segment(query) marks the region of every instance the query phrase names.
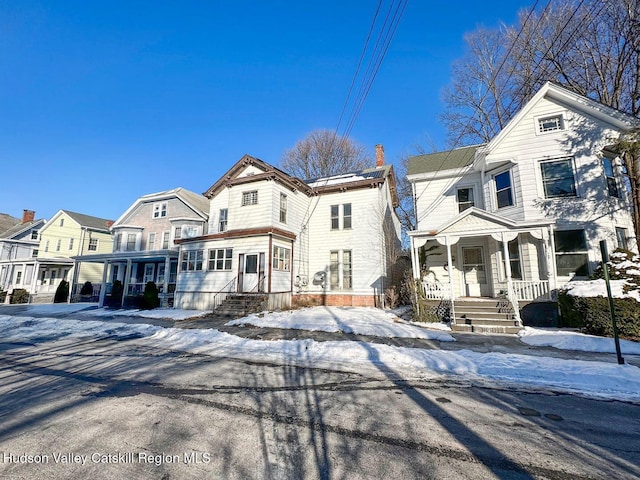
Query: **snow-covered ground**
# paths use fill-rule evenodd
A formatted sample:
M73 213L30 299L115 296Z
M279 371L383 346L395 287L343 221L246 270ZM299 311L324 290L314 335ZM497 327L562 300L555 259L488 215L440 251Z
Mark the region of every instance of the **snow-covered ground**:
M311 331L340 332L391 338L394 337L431 339L441 341L456 341L451 335L442 331L428 329L399 322L397 317L393 313L374 308L356 307L316 307L310 308L250 316L228 322L227 325L236 325L243 326L248 324L260 327L271 327L293 329L299 329Z
M595 279L597 280L581 281L574 281L570 282L564 287L569 295L585 297L593 297L598 296L607 297L606 283L604 279ZM615 298L633 298L640 302L640 292L637 290L631 290L625 294L623 290L624 286L628 284L627 280L611 280L610 285L612 296Z
M26 315L0 315L0 338L6 342L33 342L52 341L71 336L96 338L113 337L139 337L131 341L159 348L233 358L355 371L381 372L387 375L401 375L406 378L429 378L449 376L480 382L499 382L503 384L578 393L596 397L640 402L640 368L609 362L576 360L507 353L480 353L467 350L433 350L399 347L363 342L340 341L288 340L267 341L246 339L212 329L190 329L168 328L144 324L127 324L110 321L92 320L78 312L70 314L68 318L36 318ZM281 313L265 314L255 319L282 326L285 319L287 328L302 328L314 318L316 324L334 327L338 325L342 331L360 331L369 317L372 325L371 330L392 337L396 328L399 335L405 335L421 328L395 322L391 315L377 310L350 308L320 309L304 309L285 314ZM612 351L614 341L577 334L575 332L526 329L521 339L532 345L546 345L590 351L603 351L602 344L609 342ZM637 345L626 341L623 345L623 354L632 354L631 348ZM425 330L426 334L448 335L447 333Z
M615 353L615 346L613 338L607 338L584 334L574 331L549 328L536 328L526 327L519 334L521 340L526 343L533 346L548 346L560 349L590 352ZM640 343L626 340L620 340L621 350L623 354L636 355L640 355Z
M99 317L102 316L107 317L116 316L130 316L148 318L160 319L183 320L193 318L201 317L210 313L209 311L201 311L166 308L158 308L151 310L142 310L132 309L118 310L102 308L80 312L84 315Z

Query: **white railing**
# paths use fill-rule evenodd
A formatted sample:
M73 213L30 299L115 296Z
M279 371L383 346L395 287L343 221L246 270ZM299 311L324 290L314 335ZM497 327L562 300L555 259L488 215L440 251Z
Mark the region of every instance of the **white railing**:
M428 282L422 281L423 292L426 299L430 300L434 300L451 299L449 285L444 285L438 281L432 282Z
M548 280L529 281L513 280L513 287L517 300L523 301L544 300L551 300L551 294Z

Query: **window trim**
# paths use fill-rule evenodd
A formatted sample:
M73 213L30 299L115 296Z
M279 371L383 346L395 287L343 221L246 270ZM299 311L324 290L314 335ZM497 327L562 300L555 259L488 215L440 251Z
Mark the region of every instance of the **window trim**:
M617 227L616 225L615 229L616 237L616 242L617 248L621 248L627 250L628 250L628 229L623 227ZM621 236L622 233L622 238Z
M87 248L88 251L97 251L98 249L99 243L99 239L97 238L89 238L89 240Z
M275 245L273 249L272 261L273 269L279 271L284 271L289 272L291 269L291 249L281 246Z
M492 186L494 194L495 210L499 210L516 206L516 201L514 187L513 177L511 168L508 168L492 175ZM502 175L506 173L508 175L509 181L510 196L511 202L509 205L500 206L499 204L498 193L507 190L507 188L504 188L498 191L496 180L497 177Z
M534 117L536 135L542 135L551 134L562 131L566 130L566 120L563 112L560 112L551 114L543 115ZM557 128L551 128L543 129L543 122L546 121L554 120L558 118Z
M151 251L155 250L156 232L149 232L147 238L147 251Z
M196 272L203 271L204 263L204 249L196 249L194 250L182 250L180 257L180 272Z
M280 192L279 218L280 223L285 223L286 225L287 221L288 199L286 194Z
M461 213L469 208L475 207L476 204L475 199L475 187L471 185L467 186L458 186L456 189L456 202L458 206L458 213ZM464 202L460 202L459 193L462 190L471 190L471 201ZM470 205L465 208L461 208L463 204L470 204Z
M232 271L233 248L228 248L213 248L208 250L207 263L207 271ZM218 257L218 252L222 252L222 257ZM217 268L221 261L222 268Z
M242 197L241 206L257 205L258 203L258 190L249 190L251 191L246 191L242 192Z
M154 219L167 218L168 202L164 201L165 202L157 202L153 204L152 213L152 218Z
M605 179L605 184L607 191L608 196L612 198L621 198L621 191L618 182L615 165L613 159L603 154L602 159L603 174ZM611 175L608 174L606 165L607 161L611 168Z
M223 232L227 231L228 227L228 208L221 208L219 211L218 228L218 232ZM223 214L224 211L224 216Z
M342 205L342 212L343 216L342 221L342 226L343 230L351 229L352 227L352 204L350 203L346 203ZM346 213L347 207L348 205L349 213L348 216ZM348 218L348 223L347 221Z
M340 223L339 220L339 212L340 206L338 205L331 205L330 208L330 228L332 231L335 230L339 230Z
M578 197L578 193L576 177L576 166L574 157L568 156L563 157L540 160L539 165L540 179L542 187L542 191L544 198L548 200ZM543 172L543 165L547 164L563 162L568 162L570 164L572 176L572 182L573 192L568 194L555 195L551 196L547 193L547 189ZM555 179L549 179L552 181Z
M574 229L559 230L555 230L553 237L555 257L554 259L556 268L557 275L564 278L568 277L587 278L590 272L589 246L585 229ZM577 274L576 272L572 272L572 274L564 274L559 272L558 265L558 258L564 255L584 255L586 259L586 272L583 274ZM567 232L581 232L584 245L584 249L580 250L564 251L559 251L557 243L557 234Z

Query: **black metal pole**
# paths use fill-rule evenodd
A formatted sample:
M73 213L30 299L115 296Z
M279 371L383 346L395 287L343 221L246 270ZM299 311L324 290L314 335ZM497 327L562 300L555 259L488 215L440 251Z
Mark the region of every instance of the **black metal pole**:
M623 358L621 352L618 334L617 325L612 294L611 291L610 282L607 263L609 259L607 250L606 241L602 240L600 243L600 248L602 256L602 261L604 277L606 286L613 329L614 339L618 364L622 365L625 363Z

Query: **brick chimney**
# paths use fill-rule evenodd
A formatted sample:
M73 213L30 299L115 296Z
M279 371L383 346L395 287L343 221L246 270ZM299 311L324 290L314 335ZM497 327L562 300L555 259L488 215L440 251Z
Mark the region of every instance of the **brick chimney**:
M115 222L110 220L109 220L105 222L105 225L107 229L110 229Z
M383 145L379 144L375 146L376 156L376 167L380 167L384 166L385 163L384 158L384 149Z
M22 224L34 221L35 216L35 212L31 210L23 209Z

